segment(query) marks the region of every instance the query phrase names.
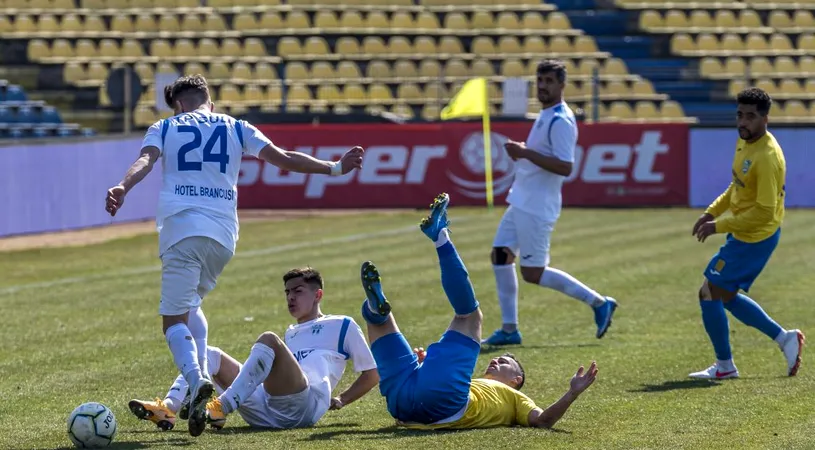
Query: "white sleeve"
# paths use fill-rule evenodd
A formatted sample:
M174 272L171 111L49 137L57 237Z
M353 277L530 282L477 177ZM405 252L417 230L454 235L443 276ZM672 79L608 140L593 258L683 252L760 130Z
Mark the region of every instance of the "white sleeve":
M243 139L244 153L256 157L258 157L259 152L265 147L272 144L271 140L267 138L264 134L253 125L243 120L241 120L236 123L236 127L241 127Z
M577 125L564 118L555 118L553 123L551 124L548 136L551 146L553 152L552 156L566 162L574 163L575 148L577 141Z
M344 343L344 349L346 353L350 355L350 359L354 362L354 371L358 373L364 371L374 369L377 367L373 356L362 331L358 324L352 318Z
M141 148L152 146L156 147L163 153L162 125L165 120L160 120L149 127L145 134Z

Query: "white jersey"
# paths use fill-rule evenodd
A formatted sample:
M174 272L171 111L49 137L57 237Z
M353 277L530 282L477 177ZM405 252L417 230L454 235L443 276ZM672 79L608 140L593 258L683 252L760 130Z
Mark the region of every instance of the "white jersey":
M285 343L292 352L309 380L309 384L316 385L327 382L330 386L329 392L333 392L343 375L346 367L346 360L351 359L356 373L376 368L376 363L361 329L352 317L340 315L327 315L304 323L290 325L285 333Z
M515 178L506 201L514 208L537 216L554 223L560 215L562 202L561 189L565 177L550 172L539 167L526 159L521 159L515 163ZM549 108L542 110L529 133L526 142L527 148L544 155L554 157L563 161L574 163L574 157L578 134L577 122L572 111L564 101Z
M228 115L213 113L205 108L193 112L183 113L155 123L147 130L142 147L155 146L160 150L163 173L163 185L160 191L156 221L159 238L160 254L182 239L193 236L204 236L214 239L228 249L234 252L238 238L237 193L237 182L243 154L257 156L263 148L272 143L259 130L247 122L236 119Z

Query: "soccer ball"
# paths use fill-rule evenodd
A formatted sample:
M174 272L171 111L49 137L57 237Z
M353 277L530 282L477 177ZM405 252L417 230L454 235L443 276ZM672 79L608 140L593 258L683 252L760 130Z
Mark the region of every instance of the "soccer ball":
M67 421L67 432L70 439L76 447L83 448L98 448L108 446L113 440L117 431L117 423L113 413L107 406L94 402L87 402L77 407L70 415Z

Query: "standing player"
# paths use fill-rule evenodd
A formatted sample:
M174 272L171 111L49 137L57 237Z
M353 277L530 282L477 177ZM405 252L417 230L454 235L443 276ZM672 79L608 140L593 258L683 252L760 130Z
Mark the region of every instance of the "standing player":
M156 123L148 129L143 142L140 157L134 162L121 182L107 191L106 209L113 217L122 206L126 194L150 172L161 157L163 172L163 186L160 193L156 222L159 235L159 252L162 263L161 298L159 312L163 319L163 331L176 365L191 389L190 435L197 436L202 433L206 425L205 408L214 388L206 373L207 323L200 308L203 297L215 287L217 278L233 256L238 238L237 193L236 185L242 156L248 154L290 171L331 175L341 175L361 166L363 148L355 147L348 151L339 162L321 161L302 153L287 151L278 148L254 126L226 115L215 113L205 77L197 75L181 77L165 88L165 101L177 115Z
M435 244L441 271L441 284L455 312L455 316L441 340L429 346L426 353L412 350L393 318L391 307L382 290L379 273L371 262L362 263L361 279L367 297L362 306L362 315L368 323L368 335L381 379L380 390L386 401L389 413L403 425L414 428L441 428L462 429L517 425L535 427L552 427L565 413L578 396L594 382L597 372L595 362L586 370L581 366L570 382L570 388L558 401L545 409L539 408L530 398L519 391L525 380L524 370L511 354L492 359L482 377L471 379L480 351L482 314L466 269L449 237L447 213L448 195L440 194L431 206L431 214L421 222L420 228Z
M732 181L726 191L712 203L694 225L692 232L701 242L714 233L727 233L726 242L710 261L704 273L706 280L698 292L704 326L713 345L717 361L707 369L689 374L691 378L713 379L736 378L739 374L732 357L729 339L729 325L725 310L729 310L736 319L759 330L777 343L786 358L788 376L795 376L800 366L804 335L797 329L787 331L770 318L758 304L739 290L747 292L770 258L779 241L785 210L784 202L786 165L782 149L772 134L767 130L768 116L772 103L770 96L760 88L748 88L737 95L737 123L739 135L732 167ZM732 216L716 219L727 211L731 211Z
M549 266L550 237L561 211L561 190L564 179L572 173L578 130L574 114L563 99L567 70L561 61L548 60L539 64L537 70L537 94L543 108L525 142L508 141L504 147L516 164L515 178L507 199L508 205L495 234L491 256L504 327L495 331L484 343L491 345L521 344L522 338L517 326L518 281L514 261L520 256L521 275L524 281L556 290L587 304L593 309L597 328L596 337L601 339L610 326L617 304L614 299L599 294L565 272Z
M252 427L285 429L312 426L330 409L340 409L362 397L378 383L379 378L374 360L361 329L351 317L337 315L323 315L320 307L323 296L323 279L319 272L311 268L292 269L283 276L288 310L298 323L288 327L283 340L271 332L263 333L253 347L246 363L242 365L219 348L208 347L210 371L220 396L207 405L209 420L214 428L223 428L227 412L237 412ZM132 412L141 419L150 420L165 430L173 428L176 414L180 409L179 417L185 419L183 400L187 387L184 377L180 375L163 400L151 401L132 400L129 405ZM348 358L353 362L355 371L361 374L350 387L332 399L332 393L343 376Z

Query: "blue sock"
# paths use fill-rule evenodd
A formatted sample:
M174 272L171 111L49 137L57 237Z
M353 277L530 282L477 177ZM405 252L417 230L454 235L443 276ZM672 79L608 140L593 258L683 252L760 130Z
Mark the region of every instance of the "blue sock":
M452 242L448 241L439 247L437 249L441 271L441 278L442 286L454 310L457 315L464 315L472 313L478 308L479 304L475 296L474 290L469 278L467 270L459 256Z
M783 330L755 301L743 294L738 294L735 298L728 302L724 302L724 307L732 313L734 317L746 325L753 327L757 329L772 339L775 339Z
M729 340L729 325L723 302L719 300L708 301L706 300L700 300L703 322L706 330L713 345L717 360L725 361L732 359L731 350Z
M380 325L384 323L387 319L390 314L386 315L381 315L378 313L371 310L368 305L368 301L367 299L362 302L361 312L364 319L369 323L373 325Z

